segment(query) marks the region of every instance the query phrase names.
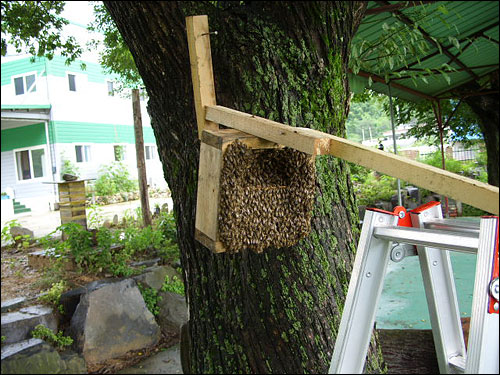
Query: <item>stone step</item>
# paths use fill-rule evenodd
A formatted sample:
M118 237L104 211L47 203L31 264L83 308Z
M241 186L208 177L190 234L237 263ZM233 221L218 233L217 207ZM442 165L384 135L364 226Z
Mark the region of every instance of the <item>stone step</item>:
M19 297L9 300L5 301L1 303L1 313L6 313L14 310L17 309L23 305L28 301L27 298L23 297Z
M2 346L1 353L1 373L6 374L87 374L87 369L83 358L72 351L67 351L59 354L54 347L42 340L33 338L16 343Z
M31 338L31 332L38 324L42 324L54 331L57 332L58 322L56 315L51 307L40 305L35 305L24 308L22 308L18 311L5 313L1 313L1 328L2 336L6 337L3 343L8 344L14 343Z

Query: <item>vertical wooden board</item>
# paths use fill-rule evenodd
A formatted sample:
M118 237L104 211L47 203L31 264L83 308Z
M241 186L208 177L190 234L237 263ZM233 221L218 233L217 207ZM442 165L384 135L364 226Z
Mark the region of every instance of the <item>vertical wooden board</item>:
M198 179L197 207L196 212L196 221L195 225L196 229L214 241L217 241L218 221L219 193L220 189L220 177L222 166L222 154L221 150L201 142L200 153L200 159Z
M186 21L187 35L194 95L195 107L198 129L198 136L201 140L202 130L207 129L218 130L218 124L205 120L205 106L210 105L216 105L215 87L214 83L208 22L208 16L204 15L200 16L194 16L186 17Z

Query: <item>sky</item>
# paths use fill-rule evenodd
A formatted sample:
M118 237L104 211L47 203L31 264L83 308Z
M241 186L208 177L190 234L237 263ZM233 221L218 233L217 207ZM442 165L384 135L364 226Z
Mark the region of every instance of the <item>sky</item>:
M88 51L86 46L87 42L94 38L97 39L102 39L102 35L96 33L92 33L86 30L87 25L93 20L93 5L87 1L66 1L66 5L63 12L60 15L71 22L63 28L63 36L73 36L83 48L84 52L80 59L89 62L99 63L98 62L99 55L97 50ZM6 60L13 58L17 55L14 48L9 46ZM5 61L3 57L1 61Z
M100 37L100 34L89 32L86 28L93 19L93 5L87 1L67 1L65 8L61 15L63 17L70 21L70 24L65 27L64 31L65 35L72 36L76 38L85 51L81 58L83 60L97 63L99 57L98 52L94 50L87 52L86 43L92 39Z

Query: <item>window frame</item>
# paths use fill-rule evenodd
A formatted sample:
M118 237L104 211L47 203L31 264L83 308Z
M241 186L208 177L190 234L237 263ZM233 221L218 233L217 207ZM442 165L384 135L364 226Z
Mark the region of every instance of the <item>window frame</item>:
M157 145L155 144L145 144L144 149L145 147L144 153L145 159L146 161L153 160L159 160L158 156ZM147 158L147 154L146 147L149 147L152 153L151 154L152 157L151 158Z
M79 92L78 91L78 84L77 86L78 81L77 77L79 76L77 73L73 72L66 72L66 81L68 85L68 92L73 93ZM71 86L70 84L69 77L70 75L74 77L74 84L75 90L71 90Z
M108 97L114 97L115 95L115 81L111 80L106 80L107 89ZM111 83L111 92L109 86Z
M38 78L38 72L36 71L32 71L28 72L11 76L11 82L14 88L14 91L15 97L36 93L36 89ZM22 78L23 88L23 92L22 94L18 94L16 93L16 89L15 80L21 78ZM34 76L34 80L33 83L34 87L34 91L29 91L29 89L27 86L27 77L29 76Z
M126 144L113 144L113 153L114 161L117 162L125 162L127 159L127 149ZM116 160L116 156L115 149L117 147L122 147L123 149L123 159L119 160Z
M44 145L39 145L35 146L21 148L13 149L13 159L14 163L16 184L20 184L36 182L43 181L49 177L48 161L47 154L48 156L47 147ZM18 152L22 152L24 151L28 151L29 163L31 177L28 179L19 179L19 174L17 161L16 154ZM44 160L42 163L42 176L38 177L34 177L34 173L32 151L36 150L43 150L44 154Z
M91 144L81 143L76 143L74 144L75 158L75 162L78 164L82 164L91 163L92 161L92 146ZM78 161L78 158L76 148L78 146L82 147L82 161ZM88 154L85 153L85 147L88 147ZM85 155L87 155L89 160L85 160Z

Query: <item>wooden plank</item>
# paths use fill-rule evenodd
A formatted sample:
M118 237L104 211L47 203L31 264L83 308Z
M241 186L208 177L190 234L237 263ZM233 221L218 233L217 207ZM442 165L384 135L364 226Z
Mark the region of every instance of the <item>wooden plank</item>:
M227 145L237 140L248 146L250 148L264 149L273 148L281 148L282 146L275 143L235 129L221 129L217 131L204 130L202 134L202 142L219 149L224 150Z
M83 215L73 216L64 216L64 223L72 222L76 222L78 220L82 219L86 219L86 215L84 213ZM61 217L61 221L62 221L63 217Z
M329 154L411 183L415 185L452 198L494 214L499 215L499 188L434 167L386 152L335 136L311 129L293 127L234 110L219 106L208 106L205 117L213 121L298 150L312 154Z
M309 154L315 155L327 153L329 149L329 139L321 132L310 134L302 132L301 128L297 128L259 117L241 112L221 106L207 106L206 111L206 117L207 119L218 123L256 136L279 144L284 145Z
M403 180L418 186L454 199L497 215L499 211L499 188L473 179L467 178L451 172L393 154L365 146L352 141L330 135L331 142L329 154Z
M198 129L198 137L201 139L203 129L207 129L218 130L218 124L205 120L205 106L216 104L215 88L214 81L212 63L210 42L208 20L208 16L204 15L200 16L194 16L186 17L186 23L189 52L196 114Z
M71 207L78 206L85 207L86 200L70 200L72 201L60 202L59 204L61 208L64 207L73 206Z
M195 239L213 252L218 253L225 252L226 250L223 244L219 241L215 241L211 239L203 233L201 232L197 229L195 229Z
M213 241L217 240L220 179L222 164L222 151L204 143L201 143L200 152L200 160L198 180L197 205L196 214L196 221L195 225L196 229L203 233Z

